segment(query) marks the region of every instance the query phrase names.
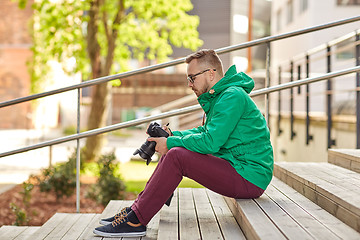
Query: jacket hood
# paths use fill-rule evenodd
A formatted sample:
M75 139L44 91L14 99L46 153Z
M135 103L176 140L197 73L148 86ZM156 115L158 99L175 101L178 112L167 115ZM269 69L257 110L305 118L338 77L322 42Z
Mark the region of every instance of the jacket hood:
M213 89L216 91L220 92L229 87L233 86L242 87L248 94L252 91L254 87L254 83L253 79L249 77L249 76L242 72L237 73L236 66L232 65L225 74L223 78L217 83L214 85Z

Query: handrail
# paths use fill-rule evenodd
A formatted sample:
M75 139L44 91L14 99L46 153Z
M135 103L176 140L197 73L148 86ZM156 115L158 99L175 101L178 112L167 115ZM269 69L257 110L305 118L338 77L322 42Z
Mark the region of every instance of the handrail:
M91 86L122 78L128 77L134 75L148 72L184 63L185 57L163 63L153 65L122 73L117 74L98 78L81 83L49 91L15 99L2 102L0 102L0 108L36 99L60 93L68 91ZM239 44L227 47L216 49L217 54L222 54L266 43L283 39L300 35L332 27L338 26L349 23L358 21L360 20L360 16L353 17L315 26L303 29L277 35L273 36L270 36Z
M306 57L306 55L312 55L321 51L326 50L327 47L330 46L334 46L344 41L351 39L351 38L356 36L357 32L360 32L360 29L358 29L354 31L342 36L335 39L331 40L327 43L326 44L322 44L306 51L297 55L293 56L291 59L295 62L300 60ZM288 60L278 64L280 65L284 64L288 64L289 61Z
M36 149L57 144L88 137L128 127L135 126L140 124L149 122L167 117L170 117L182 114L193 112L202 108L197 104L187 107L166 112L152 116L145 117L141 119L137 119L115 124L100 128L83 132L78 134L76 134L44 142L26 147L6 152L0 153L0 157L3 157ZM360 72L360 66L356 66L358 67L354 67L342 70L328 73L323 75L311 78L307 78L300 80L286 83L274 86L253 91L249 96L253 97L287 89L298 86L329 79L356 72Z
M80 212L80 138L96 135L122 128L136 125L153 120L185 113L189 113L194 111L200 109L200 105L196 105L145 118L96 129L81 133L79 133L80 119L80 92L81 88L103 83L113 80L151 71L172 66L183 63L186 58L180 58L175 60L138 69L131 71L90 80L82 83L41 93L15 99L3 102L0 102L0 108L52 95L68 91L77 89L78 96L77 129L77 134L62 138L56 139L19 149L3 153L0 154L0 157L12 155L18 153L56 144L77 139L76 140L77 144L76 167L76 204L77 212ZM353 17L295 31L282 34L275 36L271 36L236 45L226 47L215 50L218 54L221 54L266 43L267 49L266 79L269 80L270 66L270 60L269 56L270 42L320 30L345 24L360 20L360 16ZM359 72L358 67L337 72L330 73L323 76L323 78L317 77L312 81L317 81L324 80L328 78L342 75L354 72ZM259 95L276 91L274 87L263 90ZM294 87L288 84L287 86L282 86L284 89ZM266 105L269 106L269 98L266 96ZM266 116L268 119L268 109L266 109ZM357 129L357 131L360 132L360 123Z

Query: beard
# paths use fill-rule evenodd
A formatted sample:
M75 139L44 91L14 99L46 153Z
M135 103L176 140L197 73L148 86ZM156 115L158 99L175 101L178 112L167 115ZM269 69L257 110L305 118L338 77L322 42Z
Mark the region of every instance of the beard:
M203 87L199 89L194 87L192 87L192 90L196 95L198 97L203 94L203 93L208 92L208 86L203 86Z

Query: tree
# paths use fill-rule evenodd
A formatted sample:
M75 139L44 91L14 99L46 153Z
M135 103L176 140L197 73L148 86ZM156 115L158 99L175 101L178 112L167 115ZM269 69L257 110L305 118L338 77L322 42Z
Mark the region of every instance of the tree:
M203 43L198 37L197 27L199 23L199 17L186 14L193 8L191 0L57 0L35 0L33 7L34 11L33 20L33 57L30 67L32 79L32 91L40 91L41 82L47 75L49 71L48 60L56 60L62 64L64 71L71 73L81 72L84 79L92 79L128 70L128 60L132 58L140 60L146 59L164 61L172 52L171 45L196 50ZM111 88L111 83L106 83L95 86L90 114L88 122L88 129L94 129L105 125ZM99 154L102 146L103 136L99 135L87 138L84 155L87 161L95 160ZM28 0L17 0L20 6L24 7ZM76 60L74 64L69 67L68 60Z

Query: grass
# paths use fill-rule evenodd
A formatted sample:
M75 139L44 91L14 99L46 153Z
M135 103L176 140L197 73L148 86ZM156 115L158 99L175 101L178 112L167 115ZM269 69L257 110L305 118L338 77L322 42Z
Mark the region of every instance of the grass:
M136 194L140 193L144 188L148 180L158 164L152 161L149 165L142 161L132 161L124 163L120 163L119 173L124 181L128 192L133 192ZM182 181L178 187L185 188L202 188L203 186L188 178L184 177ZM93 175L91 176L97 175L97 170L96 163L88 163L83 174L88 175Z
M123 138L128 138L132 136L132 134L128 132L123 130L124 129L118 129L120 130L115 130L110 132L109 134L116 137ZM63 129L63 134L66 135L72 135L77 133L77 127L75 126L68 126ZM88 129L80 129L80 132L83 132L87 130Z
M145 162L139 161L140 162L134 161L129 162L120 164L120 173L122 177L126 184L127 190L133 192L137 194L141 192L144 188L148 180L156 167L157 163L152 162L147 166ZM182 182L180 183L179 187L184 188L202 188L203 186L188 178L183 178Z

